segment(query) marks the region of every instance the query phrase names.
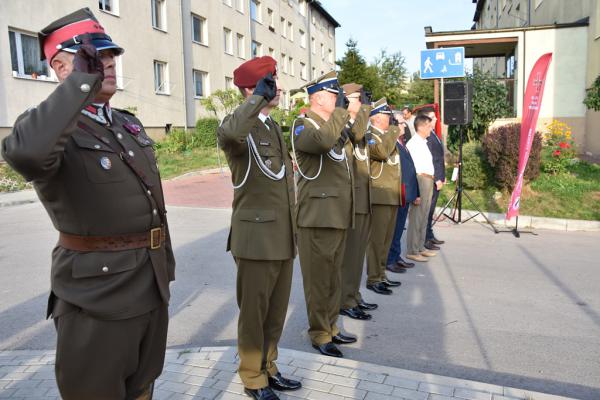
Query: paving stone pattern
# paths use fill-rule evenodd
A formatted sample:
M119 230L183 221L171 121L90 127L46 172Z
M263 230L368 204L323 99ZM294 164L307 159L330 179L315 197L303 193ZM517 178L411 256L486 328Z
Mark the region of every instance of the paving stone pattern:
M428 374L345 359L338 359L294 350L280 349L278 364L280 372L284 375L302 381L303 386L300 390L279 394L282 400L431 400L568 400L568 398L478 382ZM243 392L243 386L237 372L238 359L235 347L206 347L196 348L168 349L166 356L164 371L156 383L155 400L212 399L249 399ZM54 376L54 351L15 350L11 351L0 351L0 399L60 399Z

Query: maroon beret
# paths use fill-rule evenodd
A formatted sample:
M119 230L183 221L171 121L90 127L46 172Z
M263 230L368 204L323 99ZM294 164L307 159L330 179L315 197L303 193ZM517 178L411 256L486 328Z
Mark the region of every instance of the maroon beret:
M276 74L276 60L269 56L264 56L255 58L244 63L234 70L233 74L234 76L234 84L240 88L250 88L255 87L258 81L270 72L275 76Z

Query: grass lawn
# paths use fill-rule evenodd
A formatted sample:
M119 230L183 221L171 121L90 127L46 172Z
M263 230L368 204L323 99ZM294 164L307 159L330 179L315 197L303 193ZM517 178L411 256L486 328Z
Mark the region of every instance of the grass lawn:
M527 215L560 218L590 220L600 220L600 165L581 162L570 167L570 172L556 176L543 173L534 181L524 186L522 193L520 211L521 215ZM483 211L506 213L511 194L510 192L501 192L496 188L488 188L480 190L465 189L471 197ZM454 191L456 187L454 183L450 183L443 188L438 205L443 207ZM473 209L467 198L463 195L463 209Z
M191 171L202 169L214 168L219 166L216 148L197 148L181 153L169 153L159 148L156 153L162 179L169 179ZM227 162L222 151L220 153L222 166L227 167Z

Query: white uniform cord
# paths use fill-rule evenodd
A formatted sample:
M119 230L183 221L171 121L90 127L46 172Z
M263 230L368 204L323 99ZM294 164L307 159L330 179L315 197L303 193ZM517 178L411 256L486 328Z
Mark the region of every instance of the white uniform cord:
M272 180L278 181L282 179L285 175L285 164L283 164L281 170L277 173L275 173L268 168L264 163L258 152L256 145L251 134L249 134L247 142L248 148L248 164L246 172L244 177L241 183L237 185L232 185L234 190L240 188L245 185L250 171L252 158L254 158L259 169L266 177Z
M311 181L317 179L321 172L323 163L323 155L320 155L320 159L319 168L317 172L313 177L309 177L304 174L301 169L299 161L296 154L294 143L294 139L292 136L290 141L292 146L292 150L294 158L299 174L305 179ZM313 121L309 118L303 118L313 123L318 130L319 126ZM294 129L295 131L295 124L294 124L290 133L291 136L295 134Z

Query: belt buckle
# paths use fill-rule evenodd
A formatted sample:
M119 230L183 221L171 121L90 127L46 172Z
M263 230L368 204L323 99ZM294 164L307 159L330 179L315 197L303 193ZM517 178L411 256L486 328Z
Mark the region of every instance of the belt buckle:
M159 249L161 246L161 235L162 231L161 227L159 227L151 229L150 234L150 249L152 250Z

